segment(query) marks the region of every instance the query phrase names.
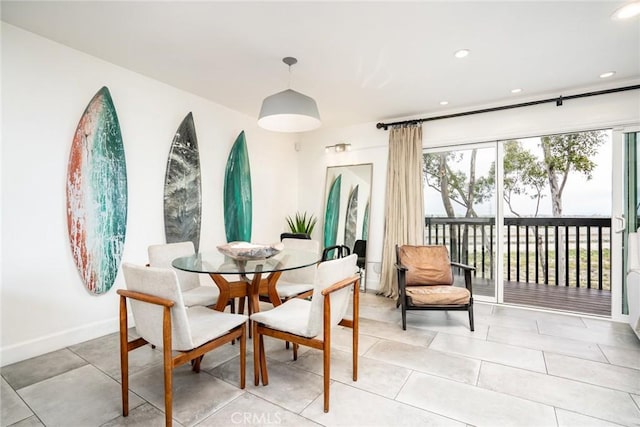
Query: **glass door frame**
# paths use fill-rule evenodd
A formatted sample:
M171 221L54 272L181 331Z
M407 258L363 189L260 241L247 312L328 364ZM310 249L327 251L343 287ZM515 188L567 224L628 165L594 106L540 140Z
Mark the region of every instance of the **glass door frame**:
M497 140L490 141L460 144L440 145L429 147L423 147L423 153L438 153L456 151L490 148L494 150L495 174L495 212L494 216L495 224L495 245L493 281L494 292L493 296L480 295L474 293L473 297L475 301L493 303L503 303L503 279L502 281L503 268L504 238L502 230L504 229L503 212L503 167L502 163L503 157L503 151L502 144Z
M625 150L625 139L627 133L640 132L640 124L636 124L612 129L612 155L613 169L612 184L612 199L611 268L612 297L611 320L617 321L628 322L629 315L623 313L623 281L626 280L626 275L624 258L626 254L624 240L625 232L617 230L628 228L625 215L625 203L624 184L626 167Z

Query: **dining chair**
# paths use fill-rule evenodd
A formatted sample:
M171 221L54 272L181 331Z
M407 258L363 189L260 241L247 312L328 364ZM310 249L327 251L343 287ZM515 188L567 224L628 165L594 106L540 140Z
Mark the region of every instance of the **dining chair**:
M352 253L358 254L357 266L361 269L365 269L366 256L367 240L356 240L353 249Z
M211 307L216 305L219 295L219 288L212 283L211 286L202 285L199 274L185 271L173 268L171 264L174 259L195 254L193 242L189 241L183 242L152 245L148 247L148 253L149 265L153 267L168 268L172 269L176 272L182 292L184 302L187 307L198 306L206 306ZM232 304L232 312L235 312L234 307Z
M306 298L311 296L313 291L317 266L312 265L307 267L282 272L276 284L276 290L282 303L292 298ZM286 238L282 240L285 249L291 249L305 251L315 253L320 260L320 242L313 240L290 238Z
M367 240L355 240L353 249L352 253L358 254L357 264L361 278L361 286L363 286L363 291L366 292L366 280L362 281L363 271L366 266L366 254Z
M162 349L164 370L165 425L172 425L172 387L173 369L191 361L192 370L198 374L204 354L236 339L240 341L240 388L245 389L246 324L247 316L216 311L202 306L186 307L176 272L172 269L139 266L124 262L123 267L126 288L116 291L120 296L120 334L121 382L123 416L128 416L129 409L128 398L128 353L148 343ZM141 337L128 342L128 320L127 303L130 299L136 332Z
M352 358L353 380L357 381L358 356L359 276L356 272L357 255L353 254L346 257L319 263L317 270L312 299L308 300L296 298L289 300L271 310L258 312L250 315L253 322L254 364L254 384L259 385L260 375L264 386L268 385L268 376L264 340L264 335L321 350L323 354L323 375L324 413L329 411L330 360L331 354L331 329L338 324L352 328ZM352 318L346 317L351 294L352 296ZM296 346L294 345L294 360L297 360Z
M322 255L322 261L327 261L332 259L341 258L345 257L351 254L351 251L349 247L345 245L333 245L324 248Z
M472 284L471 273L476 268L463 264L450 261L447 247L442 245L434 245L418 246L406 245L400 246L396 245L396 266L398 278L399 295L397 305L402 305L402 328L406 331L406 310L461 310L468 311L470 330L474 331ZM453 267L464 270L465 287L454 286Z

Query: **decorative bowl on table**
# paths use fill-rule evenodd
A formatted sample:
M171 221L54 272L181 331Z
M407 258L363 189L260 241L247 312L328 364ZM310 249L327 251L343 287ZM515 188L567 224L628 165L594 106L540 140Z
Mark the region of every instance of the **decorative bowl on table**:
M258 244L247 242L231 242L226 244L217 246L219 252L236 260L257 260L269 258L279 253L284 247L283 243L268 244L270 245L262 244Z

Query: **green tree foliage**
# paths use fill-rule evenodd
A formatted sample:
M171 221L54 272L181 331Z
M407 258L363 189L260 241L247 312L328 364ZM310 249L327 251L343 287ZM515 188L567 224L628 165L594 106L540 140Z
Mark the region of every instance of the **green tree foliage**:
M520 141L515 140L511 140L504 143L503 170L504 175L503 180L503 197L506 204L511 213L517 216L521 216L513 204L513 196L518 195L527 196L537 201L534 216L538 216L540 201L545 196L543 193L547 183L547 176L544 163L524 147ZM486 184L492 189L495 184L495 162L491 165Z
M544 163L551 194L553 216L562 216L562 195L570 172L576 172L585 176L589 181L592 177L592 173L596 166L594 159L598 153L598 149L605 141L605 134L601 131L584 132L546 136L541 138L541 145L544 156Z
M462 152L424 153L423 174L426 185L440 192L442 201L448 217L455 217L453 203L462 206L465 210L465 217L478 217L473 207L477 203L481 203L491 197L491 188L488 184L488 177L476 177L476 160L477 150L473 149L470 154L468 171L454 170L450 165L460 163L463 158Z

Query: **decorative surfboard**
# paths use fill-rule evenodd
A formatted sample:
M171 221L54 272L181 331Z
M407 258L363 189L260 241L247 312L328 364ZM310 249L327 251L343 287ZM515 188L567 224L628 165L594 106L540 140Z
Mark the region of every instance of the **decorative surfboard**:
M368 240L369 220L369 210L370 202L368 199L365 209L363 218L362 231L362 240Z
M252 196L250 167L244 131L242 131L237 138L232 148L228 158L225 171L224 190L223 200L224 202L224 214L225 230L227 242L242 241L250 242L252 230Z
M359 185L356 185L351 191L349 195L346 211L345 218L344 243L348 248L353 249L356 238L357 228L358 195L358 191Z
M197 253L199 248L201 224L201 208L202 204L201 191L201 176L198 146L193 116L191 111L184 119L178 128L171 145L166 168L164 192L164 218L165 236L167 243L192 241Z
M86 289L91 293L97 295L107 292L112 286L115 280L122 256L125 238L127 215L127 180L125 155L119 123L114 105L108 87L103 87L96 94L85 109L77 127L71 148L67 174L67 221L71 250L76 265Z
M336 245L339 218L341 183L342 176L340 173L334 180L330 188L327 198L324 227L324 248Z

